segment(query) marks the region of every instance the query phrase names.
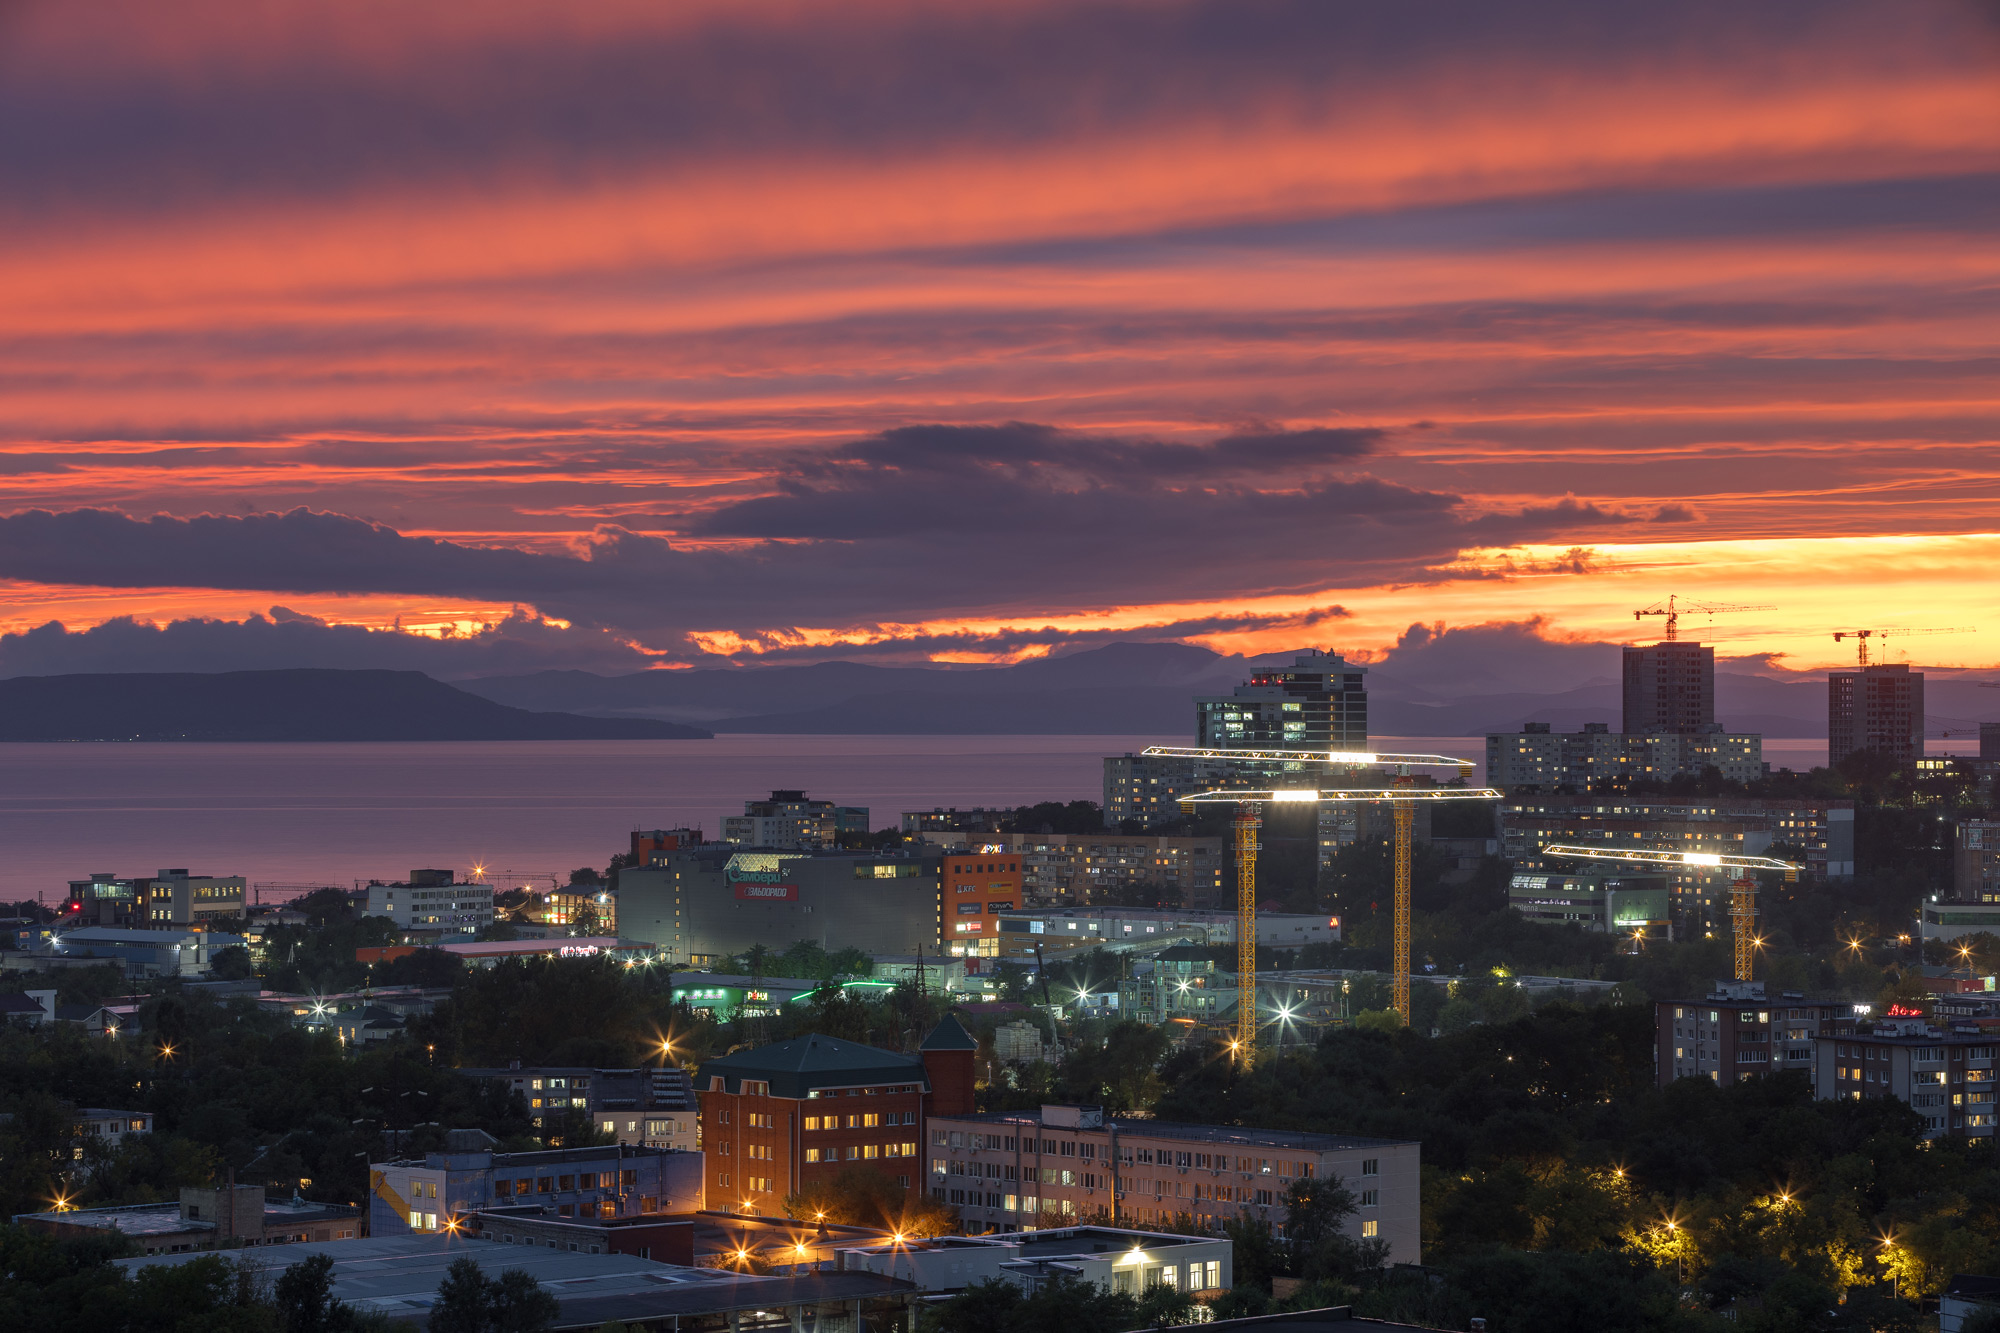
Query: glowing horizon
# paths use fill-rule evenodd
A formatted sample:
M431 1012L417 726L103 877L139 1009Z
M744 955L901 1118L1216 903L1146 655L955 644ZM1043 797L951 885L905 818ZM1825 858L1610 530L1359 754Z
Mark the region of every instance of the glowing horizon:
M109 15L27 6L0 52L10 119L38 132L0 150L5 420L0 430L0 673L132 668L170 639L184 661L289 661L362 631L385 662L403 635L452 640L455 673L561 667L613 671L851 656L978 666L1022 661L1126 635L1260 654L1314 643L1378 661L1414 626L1526 626L1549 642L1654 642L1661 626L1631 614L1670 595L1776 609L1682 623L1725 656L1789 672L1852 664L1846 629L1973 629L1874 641L1889 659L1964 670L2000 663L1997 327L2000 266L2000 25L1957 0L1682 8L1535 0L1502 14L1464 0L1385 11L1277 0L1268 5L986 2L934 12L900 3L575 7L508 0L440 19L379 0L327 7L111 1Z

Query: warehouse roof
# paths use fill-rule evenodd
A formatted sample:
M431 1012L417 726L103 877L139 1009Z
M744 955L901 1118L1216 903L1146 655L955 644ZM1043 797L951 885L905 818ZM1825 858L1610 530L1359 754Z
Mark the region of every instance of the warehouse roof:
M669 1265L622 1254L588 1254L533 1245L512 1245L448 1236L413 1235L259 1247L240 1251L240 1261L267 1270L279 1270L316 1254L333 1258L332 1294L354 1308L405 1320L425 1319L451 1263L471 1257L490 1278L508 1270L523 1270L561 1303L556 1329L595 1328L614 1319L631 1321L893 1295L911 1290L909 1284L865 1273L814 1273L791 1277L764 1277ZM127 1268L188 1261L205 1256L193 1253L117 1261Z

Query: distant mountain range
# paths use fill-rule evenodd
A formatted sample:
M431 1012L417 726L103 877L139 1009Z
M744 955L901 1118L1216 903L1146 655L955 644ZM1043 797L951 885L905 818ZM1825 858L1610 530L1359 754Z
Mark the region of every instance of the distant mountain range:
M1227 694L1257 665L1290 661L1291 653L1247 658L1182 644L1127 642L1003 668L885 667L838 661L805 666L650 672L611 677L570 670L462 681L462 688L509 705L610 717L650 718L706 726L718 732L838 734L1088 734L1192 737L1194 694ZM1472 693L1449 697L1398 683L1392 668L1374 668L1368 676L1372 735L1472 735L1515 730L1530 720L1572 731L1587 722L1623 723L1620 682L1605 676L1550 693ZM1824 676L1790 680L1725 670L1717 675L1718 717L1729 728L1779 738L1812 738L1826 735ZM1942 725L1971 726L1976 718L2000 719L2000 691L1979 690L1972 681L1933 676L1928 683L1931 716Z
M708 730L656 719L614 718L522 709L498 703L411 671L298 669L217 673L141 673L19 677L0 681L0 741L259 741L263 742L662 739L711 737Z
M208 674L118 674L0 679L0 741L91 740L317 741L699 738L718 732L782 734L1049 734L1146 736L1169 742L1192 739L1194 695L1228 693L1258 665L1290 661L1291 653L1246 659L1183 644L1130 642L1003 667L886 667L847 662L759 668L658 671L608 677L571 670L443 683L418 673L375 670L279 670ZM1606 676L1547 692L1444 694L1399 683L1392 664L1369 671L1370 729L1374 736L1464 736L1515 730L1528 721L1572 731L1589 722L1622 724L1620 684ZM1728 728L1778 739L1825 736L1825 683L1818 675L1791 680L1726 670L1717 674L1718 717ZM1926 683L1932 734L2000 718L2000 694L1963 677L1932 675Z

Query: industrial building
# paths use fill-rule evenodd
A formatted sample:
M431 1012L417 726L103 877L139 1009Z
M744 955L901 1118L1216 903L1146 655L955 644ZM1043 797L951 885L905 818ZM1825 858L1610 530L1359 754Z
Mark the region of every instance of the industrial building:
M1189 945L1166 948L1152 957L1133 959L1129 973L1118 979L1119 1016L1158 1025L1180 1021L1200 1025L1217 1025L1235 1007L1234 974L1220 974L1209 950Z
M1835 766L1852 753L1864 750L1876 751L1908 767L1924 754L1925 708L1924 675L1903 664L1877 664L1828 674L1828 763Z
M811 940L831 952L853 947L872 953L936 952L945 934L940 852L935 851L869 852L745 850L721 843L661 853L653 866L620 871L619 918L623 937L653 944L666 962L704 967L757 945L781 949L799 940Z
M369 1235L379 1237L453 1230L457 1216L501 1203L532 1202L552 1207L558 1217L627 1217L654 1213L695 1211L703 1206L701 1156L694 1151L612 1145L500 1154L485 1147L455 1146L419 1157L370 1162ZM475 1131L453 1131L454 1136L486 1138Z
M510 1245L460 1234L380 1237L252 1251L240 1258L265 1281L273 1281L284 1267L321 1254L331 1259L331 1296L359 1313L406 1325L427 1318L452 1263L471 1258L491 1281L510 1269L521 1271L558 1300L558 1312L549 1327L557 1333L596 1330L610 1324L659 1330L812 1329L817 1333L856 1333L910 1327L916 1290L907 1283L865 1271L799 1272L769 1276L669 1264L624 1253L592 1254L566 1240L557 1247L539 1239ZM116 1261L127 1270L189 1260L193 1255L164 1255Z
M1700 734L1715 729L1714 649L1699 643L1675 640L1644 646L1626 646L1623 650L1623 732L1636 735Z
M1137 1295L1156 1285L1203 1297L1220 1295L1234 1285L1233 1244L1227 1237L1148 1232L1108 1226L1077 1226L1027 1232L896 1240L889 1238L839 1249L842 1271L867 1271L905 1280L928 1292L955 1292L979 1282L1000 1278L1030 1289L1061 1274L1112 1291Z
M1517 733L1494 733L1486 735L1487 783L1509 791L1526 788L1542 791L1589 792L1595 784L1608 781L1670 781L1678 776L1699 777L1707 767L1715 767L1727 781L1747 783L1765 776L1760 734L1727 734L1715 727L1699 733L1613 733L1605 723L1588 723L1580 733L1554 733L1547 723L1529 722Z
M1204 748L1368 750L1368 716L1364 666L1348 663L1339 655L1315 650L1298 655L1291 666L1258 669L1229 695L1195 697L1197 745Z
M1671 892L1664 875L1622 875L1583 871L1560 872L1515 871L1509 885L1509 906L1528 920L1546 924L1574 924L1589 932L1647 936L1666 935L1669 929Z
M179 1201L16 1215L14 1223L67 1240L112 1231L128 1237L145 1255L207 1252L222 1249L353 1239L360 1233L359 1208L294 1198L269 1198L260 1184L215 1187L182 1187Z
M912 1056L817 1034L741 1051L704 1062L693 1076L702 1111L707 1195L715 1208L771 1215L787 1195L860 1164L905 1190L922 1190L922 1146L929 1117L973 1110L976 1043L954 1017L947 1015Z
M244 938L211 930L124 928L90 926L62 931L37 950L7 960L38 969L67 966L88 966L98 962L111 962L120 966L128 978L202 976L212 969L214 955L229 947L245 946Z
M1099 1107L1045 1105L1037 1111L942 1115L932 1118L926 1146L931 1195L960 1207L964 1226L1005 1232L1065 1226L1103 1214L1116 1226L1147 1226L1185 1214L1214 1227L1245 1215L1281 1230L1286 1221L1285 1196L1297 1179L1338 1179L1354 1192L1359 1208L1345 1223L1353 1238L1386 1240L1392 1264L1420 1262L1420 1145L1416 1142L1107 1117Z

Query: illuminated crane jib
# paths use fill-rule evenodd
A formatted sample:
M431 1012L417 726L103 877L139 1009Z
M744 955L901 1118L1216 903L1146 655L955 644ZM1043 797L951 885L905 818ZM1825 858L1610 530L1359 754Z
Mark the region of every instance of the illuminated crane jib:
M1245 1061L1254 1054L1259 1026L1256 1007L1256 912L1255 867L1260 811L1264 804L1336 802L1347 803L1390 802L1394 818L1395 870L1393 1007L1406 1027L1410 1017L1410 848L1415 801L1498 800L1502 793L1490 788L1421 787L1407 771L1411 768L1448 768L1461 775L1470 771L1473 762L1451 756L1332 750L1253 749L1157 746L1142 752L1149 757L1180 757L1239 763L1295 762L1398 770L1390 786L1319 786L1295 788L1217 788L1180 797L1177 802L1186 809L1203 804L1234 804L1239 812L1234 823L1238 870L1238 996L1236 1036L1231 1048Z
M1540 855L1583 861L1596 861L1630 865L1675 866L1699 870L1735 870L1740 872L1731 885L1731 914L1734 940L1735 979L1744 982L1752 980L1754 953L1761 941L1754 935L1757 885L1750 872L1760 870L1782 871L1788 881L1797 879L1799 865L1772 857L1724 853L1707 853L1672 849L1595 847L1564 844L1546 844L1540 849Z

